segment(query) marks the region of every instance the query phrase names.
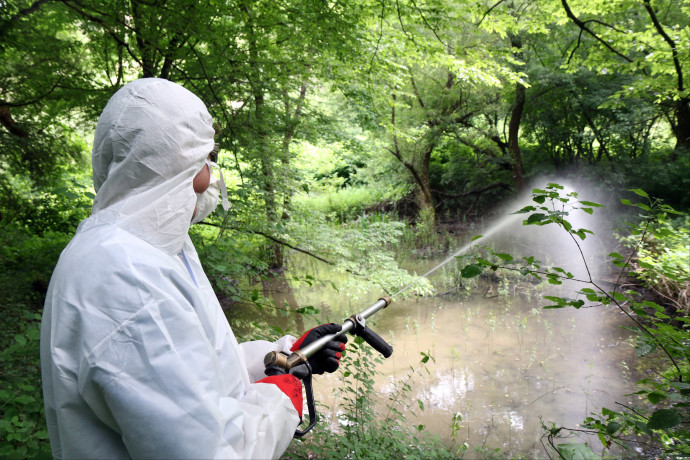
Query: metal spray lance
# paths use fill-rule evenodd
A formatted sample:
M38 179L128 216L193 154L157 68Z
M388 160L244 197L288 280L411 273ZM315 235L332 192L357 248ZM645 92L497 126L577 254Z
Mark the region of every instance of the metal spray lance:
M321 349L324 345L338 336L349 332L360 337L386 358L392 356L393 348L375 332L366 326L366 319L388 306L391 302L391 297L382 297L375 303L360 313L353 315L342 323L340 332L327 335L300 349L289 355L279 352L269 352L264 359L265 371L266 375L276 375L289 373L303 381L306 393L309 418L309 425L303 430L296 429L294 437L299 438L303 436L314 427L318 419L315 406L312 383L312 371L308 359Z

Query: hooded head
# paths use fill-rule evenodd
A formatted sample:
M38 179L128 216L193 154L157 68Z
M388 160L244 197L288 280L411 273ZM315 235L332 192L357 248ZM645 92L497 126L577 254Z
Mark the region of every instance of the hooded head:
M214 147L212 119L203 102L191 92L168 80L148 78L129 83L114 94L101 114L96 128L92 158L94 188L97 193L91 215L99 215L171 255L179 252L187 235L197 199L192 183L195 176L203 167L207 157Z

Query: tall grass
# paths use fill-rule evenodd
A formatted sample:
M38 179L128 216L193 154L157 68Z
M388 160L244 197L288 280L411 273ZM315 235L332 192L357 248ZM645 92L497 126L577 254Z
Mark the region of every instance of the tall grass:
M355 186L330 190L316 194L303 195L295 198L295 203L301 207L324 213L331 221L343 222L356 219L360 215L389 207L404 196L403 190L384 190L380 188L361 186Z

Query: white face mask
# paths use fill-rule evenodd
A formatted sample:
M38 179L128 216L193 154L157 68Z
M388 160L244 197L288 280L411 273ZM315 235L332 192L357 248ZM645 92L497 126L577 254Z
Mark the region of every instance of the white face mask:
M208 187L203 193L197 193L197 208L192 220L192 224L200 222L214 211L218 204L220 194L223 198L222 205L226 212L230 206L227 196L227 191L222 174L216 163L212 162L208 159L206 163L209 168L211 179ZM218 177L213 177L214 166L218 173Z

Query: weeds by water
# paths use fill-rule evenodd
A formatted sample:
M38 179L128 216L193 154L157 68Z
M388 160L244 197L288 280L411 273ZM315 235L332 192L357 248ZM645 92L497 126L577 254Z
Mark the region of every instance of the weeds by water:
M323 417L309 436L292 443L283 458L360 459L421 458L450 459L462 458L468 446L464 444L447 447L438 438L427 433L423 425L411 426L406 420L406 414L425 410L424 402L411 398L413 381L426 370L425 365L433 358L427 353L422 353L419 366L410 369L404 378L395 383L389 394L388 400L383 409L379 409L381 396L373 385L377 373L376 366L382 360L358 337L349 344L341 365L342 369L339 379L339 386L336 390L339 400L335 420Z

